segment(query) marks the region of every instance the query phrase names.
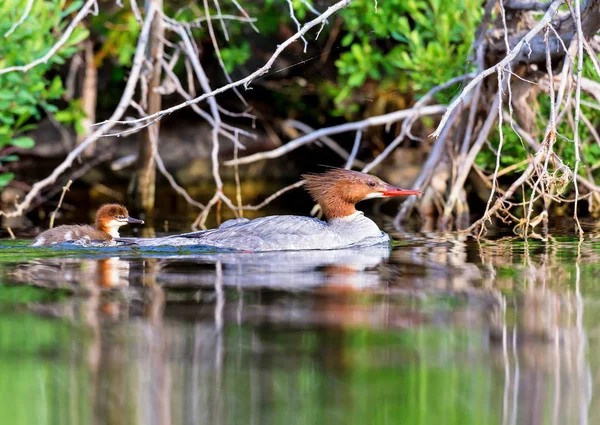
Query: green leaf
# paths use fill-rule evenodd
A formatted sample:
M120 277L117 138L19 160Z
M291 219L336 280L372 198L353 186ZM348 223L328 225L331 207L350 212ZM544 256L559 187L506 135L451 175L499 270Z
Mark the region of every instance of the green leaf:
M18 155L7 155L9 156L0 157L0 161L7 162L11 162L18 161L19 158Z
M82 6L84 1L80 0L76 0L78 1L75 1L68 7L63 11L60 14L61 19L64 18L69 15L75 11L79 10Z
M16 147L18 147L22 149L30 149L34 147L35 143L33 139L29 137L20 137L10 140L10 144Z
M5 187L10 181L14 179L14 173L3 173L1 174L0 175L0 187Z
M47 90L47 94L48 98L53 99L57 98L61 95L63 91L63 87L62 82L59 76L55 76L51 83L49 88Z
M67 122L71 122L73 119L73 115L71 111L67 110L61 110L63 111L58 111L55 115L55 119L59 122L63 123Z
M350 45L353 42L354 38L354 34L350 33L347 33L342 39L340 43L342 46L346 47Z
M69 45L77 45L89 37L89 31L86 29L82 28L78 31L75 31L70 38L68 42Z
M366 78L366 73L364 72L359 72L350 76L348 80L348 84L353 87L357 87L362 85L364 82Z
M15 96L13 91L9 90L0 90L0 100L13 100Z

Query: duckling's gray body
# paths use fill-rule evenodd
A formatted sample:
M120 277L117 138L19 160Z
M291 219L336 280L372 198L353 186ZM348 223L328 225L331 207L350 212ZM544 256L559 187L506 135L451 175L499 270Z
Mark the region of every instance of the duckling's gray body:
M89 225L65 225L47 230L38 235L31 246L41 246L52 245L65 242L82 240L95 241L110 241L114 238L109 233L99 230Z

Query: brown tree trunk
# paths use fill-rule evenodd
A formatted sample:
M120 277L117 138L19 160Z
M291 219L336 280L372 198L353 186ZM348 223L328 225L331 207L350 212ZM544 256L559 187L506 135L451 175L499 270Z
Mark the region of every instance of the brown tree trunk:
M156 170L153 155L153 139L158 144L159 130L159 122L157 121L141 133L140 141L136 176L133 178L136 180L133 189L134 209L150 221L155 203L155 184ZM161 18L161 13L156 13L151 28L147 59L153 66L148 83L147 98L147 114L152 114L161 110L161 96L156 90L161 84L161 59L163 55L163 43L164 29ZM147 8L152 4L158 11L162 11L163 5L163 0L146 0Z
M84 129L83 133L77 135L77 145L81 144L90 133L92 129L91 125L95 122L95 113L97 102L97 68L94 60L93 43L91 39L87 39L84 44L85 69L82 87L82 91L81 95L82 101L82 108L86 116L81 123ZM91 144L84 152L85 157L93 156L95 144Z

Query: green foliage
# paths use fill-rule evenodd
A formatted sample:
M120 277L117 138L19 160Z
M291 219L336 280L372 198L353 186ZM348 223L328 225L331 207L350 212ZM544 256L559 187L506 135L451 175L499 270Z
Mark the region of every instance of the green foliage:
M119 9L117 13L101 13L92 20L91 27L94 32L100 34L104 41L100 49L95 56L96 65L100 65L105 58L116 58L119 65L127 67L131 66L133 57L135 52L140 29L140 25L131 10L125 9Z
M51 102L59 100L64 92L62 81L58 75L53 77L48 73L54 65L62 65L77 49L76 45L88 36L88 31L81 27L75 30L65 45L45 63L39 65L24 73L17 71L0 75L0 171L6 163L18 160L16 155L6 153L17 149L31 149L35 142L30 138L21 136L23 133L34 128L33 122L42 119L42 111L55 114L59 109ZM46 54L57 40L57 34L61 33L68 24L70 14L81 7L82 1L69 2L61 1L36 1L27 17L0 45L0 68L28 64ZM6 0L0 3L0 36L3 37L20 18L24 10L24 3L20 0ZM0 172L0 188L6 186L14 177L12 173Z
M334 101L338 108L338 113L347 112L353 101L352 97L369 79L377 81L381 89L399 89L403 92L421 93L449 79L465 72L465 65L476 27L481 17L481 2L477 0L393 0L379 3L376 10L371 0L356 0L340 13L345 20L344 27L346 34L341 41L342 46L350 48L340 56L336 64L339 73L336 87L329 92L335 95Z
M250 44L245 41L238 45L220 49L222 58L226 69L229 74L237 67L245 63L251 56L251 51Z

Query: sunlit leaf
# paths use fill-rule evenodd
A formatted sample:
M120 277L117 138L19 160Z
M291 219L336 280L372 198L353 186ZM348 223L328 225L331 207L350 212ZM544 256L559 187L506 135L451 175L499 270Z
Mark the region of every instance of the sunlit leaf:
M10 144L16 147L23 149L30 149L34 147L35 143L33 139L29 137L19 137L11 140Z

